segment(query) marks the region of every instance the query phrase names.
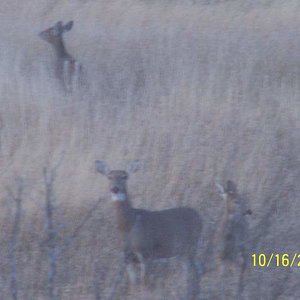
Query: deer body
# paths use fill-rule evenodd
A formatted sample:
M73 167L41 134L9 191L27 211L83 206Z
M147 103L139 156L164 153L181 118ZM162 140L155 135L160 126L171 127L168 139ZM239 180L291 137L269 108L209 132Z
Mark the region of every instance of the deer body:
M62 85L65 91L70 92L80 83L80 79L82 71L82 66L66 51L63 39L63 33L72 29L73 25L73 20L64 25L61 21L53 26L39 33L39 37L49 43L53 48L56 54L55 75L56 77Z
M133 208L128 198L126 187L126 182L130 173L135 172L138 168L138 161L130 162L127 172L114 170L110 171L104 162L100 161L96 161L96 167L97 171L106 176L109 180L111 196L114 203L116 212L118 229L123 239L124 247L125 264L127 265L127 271L129 278L131 284L136 284L140 281L145 282L146 278L146 266L148 262L158 259L170 258L176 256L182 258L188 266L190 273L196 276L196 269L195 260L201 229L201 220L197 211L188 207L180 207L156 211ZM138 264L140 268L140 276L137 275L136 268Z
M176 256L194 256L196 252L199 235L201 231L201 223L198 213L194 210L188 207L179 207L176 208L157 211L135 210L135 220L136 220L128 234L127 244L131 252L139 254L145 259L153 259L168 258Z

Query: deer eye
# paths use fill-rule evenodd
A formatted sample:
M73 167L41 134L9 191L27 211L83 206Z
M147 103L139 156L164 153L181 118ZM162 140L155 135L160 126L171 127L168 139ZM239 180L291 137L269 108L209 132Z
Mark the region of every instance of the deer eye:
M56 28L52 28L50 31L50 34L56 36L54 35L58 35L58 30Z

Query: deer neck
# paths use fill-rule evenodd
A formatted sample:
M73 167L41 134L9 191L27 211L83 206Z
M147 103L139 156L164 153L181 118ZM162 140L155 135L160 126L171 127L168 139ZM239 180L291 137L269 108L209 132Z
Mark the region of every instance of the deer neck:
M221 218L221 225L222 231L226 230L226 227L230 221L231 221L233 216L232 205L231 199L226 199L226 201L224 211Z
M126 194L126 199L121 201L114 201L113 204L115 209L117 221L117 225L118 229L122 234L126 234L131 228L133 223L134 223L134 209L133 209L129 200Z
M62 39L59 39L57 43L53 44L52 44L56 53L57 59L59 60L64 59L69 56L68 53L67 53Z

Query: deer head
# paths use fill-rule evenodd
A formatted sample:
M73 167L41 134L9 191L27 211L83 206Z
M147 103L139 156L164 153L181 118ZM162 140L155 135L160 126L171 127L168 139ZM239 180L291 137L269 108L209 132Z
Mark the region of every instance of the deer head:
M45 41L49 43L54 46L58 46L59 43L61 43L63 33L71 30L73 26L74 22L72 21L70 21L64 25L62 21L58 21L54 26L47 29L39 33L39 37Z
M125 170L111 170L105 162L98 159L95 163L97 172L107 177L109 181L109 189L111 193L112 199L114 201L123 201L127 200L127 181L129 177L130 174L134 173L139 170L140 164L141 163L137 160L129 161L127 164L126 172Z

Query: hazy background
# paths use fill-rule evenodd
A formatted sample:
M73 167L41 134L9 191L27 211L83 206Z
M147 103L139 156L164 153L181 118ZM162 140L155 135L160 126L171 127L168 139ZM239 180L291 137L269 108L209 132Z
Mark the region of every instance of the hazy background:
M204 221L203 242L199 250L199 260L205 260L213 269L202 277L200 299L221 299L210 242L224 207L214 188L214 181L225 182L230 179L236 182L241 195L253 212L248 218L253 239L246 279L245 299L300 299L299 268L252 268L251 253L300 253L299 184L300 168L300 5L298 1L186 1L133 0L65 1L36 0L30 1L0 1L0 197L1 214L0 283L0 299L11 299L9 282L11 274L9 253L14 217L14 203L7 189L17 190L15 177L22 176L24 185L20 231L17 237L16 265L20 299L47 299L47 252L45 248L45 191L43 167L52 168L60 162L54 184L55 196L55 223L60 241L70 235L99 197L105 198L58 262L56 289L59 299L107 299L117 268L119 253L112 210L105 179L94 171L94 159L104 159L114 168L124 168L128 159L141 159L143 168L129 179L129 192L134 206L155 210L187 204L200 212ZM84 66L90 89L66 96L62 93L52 75L55 56L49 45L37 37L37 33L59 21L74 20L74 28L65 35L66 49ZM180 299L182 278L180 268L171 264L165 267L158 266L154 289L132 292L126 299ZM234 281L228 288L227 299L233 299L230 293L235 289ZM125 299L123 282L118 293L120 299ZM166 268L169 276L162 275Z

